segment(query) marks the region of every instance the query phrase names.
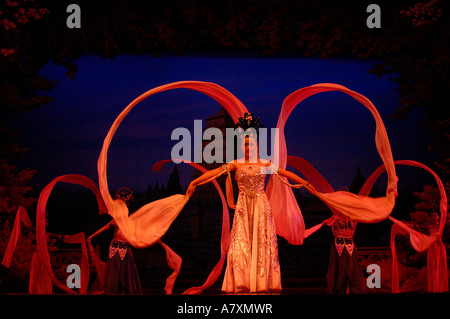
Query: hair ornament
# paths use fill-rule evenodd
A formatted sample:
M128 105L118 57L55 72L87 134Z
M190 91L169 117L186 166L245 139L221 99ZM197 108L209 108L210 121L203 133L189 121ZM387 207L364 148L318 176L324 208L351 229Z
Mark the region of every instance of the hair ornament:
M117 190L114 196L115 199L120 199L124 201L127 205L131 203L134 199L134 197L133 193L130 188L126 187L122 187L118 189Z
M253 117L253 113L244 113L244 116L239 118L237 123L235 124L235 128L241 127L244 132L252 128L257 132L258 129L264 127L264 126L260 121L260 117L256 117L256 118Z

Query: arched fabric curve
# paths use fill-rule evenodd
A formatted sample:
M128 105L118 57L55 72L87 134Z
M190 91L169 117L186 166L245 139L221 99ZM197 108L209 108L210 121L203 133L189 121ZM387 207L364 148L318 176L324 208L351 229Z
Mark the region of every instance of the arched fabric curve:
M16 246L20 237L21 232L21 228L22 222L26 227L31 228L32 224L26 209L19 205L16 215L13 228L11 232L10 238L1 264L8 268L10 267Z
M96 197L100 214L106 213L106 208L95 183L90 179L82 175L75 174L58 176L41 191L38 201L36 215L36 246L39 259L51 280L60 288L64 291L70 294L75 294L77 293L59 281L55 276L51 268L50 259L46 241L45 216L48 199L56 183L61 182L83 186L91 190ZM82 244L83 255L81 269L81 283L82 287L80 293L86 293L89 279L89 265L87 261L87 251L85 238L83 232L72 236L66 236L65 242L80 243Z
M287 165L295 168L302 173L305 178L319 191L323 193L330 193L335 191L325 178L306 160L300 157L294 156L287 156ZM317 231L325 224L331 226L334 220L326 220L321 223L311 227L305 230L304 237L304 240ZM338 214L337 210L333 207L329 207L335 216Z
M204 82L190 81L184 81L167 84L148 91L137 98L126 107L115 120L106 137L97 163L100 191L109 213L113 217L130 244L136 247L147 247L161 238L188 200L188 196L179 194L145 205L129 217L126 205L121 200L113 200L109 192L107 180L107 153L112 139L119 125L134 106L144 99L153 94L172 89L181 88L191 89L206 94L220 103L228 111L235 123L247 110L244 105L228 91L216 84ZM386 219L392 211L397 193L395 169L388 137L382 119L373 104L364 96L337 84L323 83L298 90L289 95L283 103L277 125L278 129L276 138L277 144L275 148L275 163L285 169L287 161L287 151L284 133L284 126L291 112L301 101L314 94L331 91L340 91L349 95L364 105L372 114L376 123L375 141L377 149L388 173L388 183L385 197L373 198L341 191L335 192L316 192L315 195L334 210L358 222L373 223ZM303 243L305 235L305 228L303 217L290 188L286 187L282 181L271 176L266 192L270 201L278 235L282 236L287 239L289 243L298 245Z
M222 223L221 246L221 257L218 263L212 270L203 285L196 287L192 287L187 290L182 294L200 294L204 290L212 286L219 276L221 274L230 242L230 223L229 212L226 200L224 195L219 185L216 180L212 181L218 192L222 202L223 212ZM187 160L177 160L188 164L202 172L208 171L203 167L198 164L192 162ZM153 170L158 171L168 162L173 160L163 160L154 164ZM181 257L177 264L178 273L180 271L181 263ZM176 276L171 283L171 287L173 287Z
M134 106L146 98L154 94L168 90L181 88L194 90L205 94L211 97L221 104L228 112L235 122L247 111L244 105L231 93L219 85L212 83L196 81L182 81L168 84L157 87L146 92L133 101L121 112L112 125L107 135L104 140L103 146L97 163L100 191L109 213L115 220L127 240L132 246L141 248L150 246L163 236L165 232L184 206L189 198L183 195L177 194L164 199L147 204L128 217L128 209L121 200L113 200L109 192L107 180L107 155L110 144L113 137L120 124Z
M325 193L333 192L335 191L325 178L312 166L309 162L302 158L297 156L291 156L287 155L287 165L295 168L303 174L307 181L311 183L318 191Z
M365 106L371 113L374 118L376 125L375 140L377 149L388 174L388 183L385 197L375 198L357 195L343 191L327 193L317 192L316 196L329 206L355 221L365 223L373 223L381 221L387 218L393 209L397 192L397 178L389 140L382 120L376 108L366 97L343 86L330 83L322 83L300 89L289 95L283 102L277 125L277 133L275 141L279 144L275 147L278 165L285 169L287 162L287 150L284 132L286 122L294 108L301 102L314 94L332 91L340 91L352 97ZM267 190L268 195L272 208L278 234L284 237L292 244L298 245L303 243L305 227L302 215L291 189L285 186L281 180L276 179L271 176Z
M400 292L399 285L399 278L397 257L395 245L395 240L396 234L408 234L410 237L410 241L414 249L419 252L428 250L427 256L428 284L428 291L441 292L448 291L448 281L447 258L446 251L441 239L443 230L447 219L447 198L444 186L440 178L434 171L424 164L415 161L407 160L399 160L394 162L395 165L402 165L416 167L424 169L434 177L440 193L440 222L438 232L433 233L428 236L409 227L404 223L390 216L388 217L393 223L391 230L391 243L390 241L392 256L392 289L394 293ZM385 170L385 166L379 166L366 181L359 194L368 196L378 178Z

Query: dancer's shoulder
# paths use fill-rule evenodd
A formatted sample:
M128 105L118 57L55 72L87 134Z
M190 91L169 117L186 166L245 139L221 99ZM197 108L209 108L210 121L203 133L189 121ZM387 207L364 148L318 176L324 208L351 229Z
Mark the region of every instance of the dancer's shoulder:
M222 166L223 167L229 170L230 171L234 171L238 169L242 163L241 164L238 160L235 160L231 161L227 163Z

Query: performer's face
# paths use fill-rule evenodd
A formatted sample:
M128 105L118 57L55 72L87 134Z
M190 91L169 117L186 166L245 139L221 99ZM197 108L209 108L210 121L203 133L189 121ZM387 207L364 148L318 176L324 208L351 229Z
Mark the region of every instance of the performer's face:
M245 137L245 139L243 145L243 152L246 160L254 160L256 159L258 155L257 144L257 139L252 137Z

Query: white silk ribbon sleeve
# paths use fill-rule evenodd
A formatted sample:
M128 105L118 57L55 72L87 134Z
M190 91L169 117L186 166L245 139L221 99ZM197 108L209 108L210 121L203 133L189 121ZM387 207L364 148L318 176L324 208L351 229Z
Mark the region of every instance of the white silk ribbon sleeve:
M170 225L180 212L189 199L186 195L177 194L148 204L142 207L130 216L128 216L128 209L125 204L120 200L114 200L110 195L107 178L107 158L108 150L114 135L121 123L128 114L137 104L153 94L173 89L181 88L194 90L205 94L211 97L221 104L228 112L236 123L243 112L248 112L244 105L232 94L222 87L214 83L195 81L181 81L160 86L150 90L139 96L133 101L121 112L112 125L107 135L104 140L102 149L97 164L100 193L106 205L108 212L114 219L129 243L135 247L147 247L153 244L165 234Z

